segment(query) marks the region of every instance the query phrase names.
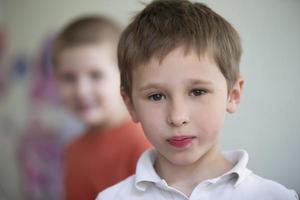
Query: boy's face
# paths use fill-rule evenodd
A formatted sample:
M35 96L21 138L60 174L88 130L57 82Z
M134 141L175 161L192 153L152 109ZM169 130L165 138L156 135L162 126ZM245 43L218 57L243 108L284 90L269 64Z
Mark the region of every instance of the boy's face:
M158 161L163 162L170 162L175 165L191 165L217 146L219 133L223 125L225 112L234 112L239 101L240 97L241 88L243 81L239 79L233 89L228 93L226 81L215 62L207 57L199 57L193 50L185 56L183 48L177 48L168 54L160 64L158 59L153 59L147 64L143 66L139 66L133 71L132 100L125 93L123 97L134 121L140 122L148 139L158 151Z
M103 123L109 123L110 118L112 117L115 110L119 108L121 97L119 93L119 72L116 64L115 53L111 45L107 44L95 45L91 45L71 47L63 50L59 57L56 72L56 78L59 91L61 96L64 101L85 124L89 126L96 126L103 125Z

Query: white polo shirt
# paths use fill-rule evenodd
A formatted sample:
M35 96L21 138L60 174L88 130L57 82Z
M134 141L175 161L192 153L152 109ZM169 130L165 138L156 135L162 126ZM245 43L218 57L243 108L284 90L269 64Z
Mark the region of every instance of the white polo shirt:
M156 156L156 151L152 149L144 152L138 161L136 174L131 176L117 184L109 188L98 194L96 200L188 200L268 200L298 200L297 194L293 190L289 190L283 186L273 181L261 178L253 173L246 167L248 162L248 156L247 152L240 150L232 151L223 153L224 157L229 161L234 164L234 167L226 173L216 178L203 181L195 187L190 197L187 196L178 190L168 185L166 181L160 178L153 167Z

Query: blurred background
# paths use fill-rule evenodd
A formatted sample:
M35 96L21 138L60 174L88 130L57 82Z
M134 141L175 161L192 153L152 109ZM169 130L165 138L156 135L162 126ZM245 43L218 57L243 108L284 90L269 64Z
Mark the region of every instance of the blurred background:
M62 192L62 163L64 146L81 132L82 126L68 111L64 109L56 95L51 75L52 70L50 61L52 40L55 34L60 28L71 20L85 14L101 14L111 18L125 26L136 12L145 6L141 3L146 1L130 0L126 1L116 0L95 0L79 1L63 0L59 1L41 0L0 0L0 200L43 199L59 199ZM259 175L279 182L287 187L300 192L300 161L299 157L300 149L300 66L299 62L300 54L300 0L254 0L250 1L232 0L201 0L231 22L241 35L243 46L243 53L241 65L241 72L246 81L241 104L237 113L227 116L225 126L221 139L221 146L223 150L236 149L246 149L250 156L249 167ZM35 194L34 198L28 194Z

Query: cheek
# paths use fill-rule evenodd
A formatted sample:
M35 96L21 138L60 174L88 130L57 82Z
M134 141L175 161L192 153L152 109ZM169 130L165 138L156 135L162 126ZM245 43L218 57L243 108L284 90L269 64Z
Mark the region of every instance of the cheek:
M153 146L157 148L158 147L161 145L163 136L162 132L163 132L157 124L155 125L150 123L148 124L143 124L145 123L141 124L144 131L146 137Z
M219 134L219 133L223 126L224 122L225 112L221 112L221 110L215 107L214 108L210 108L202 110L202 114L198 115L200 114L194 116L195 121L195 125L197 126L196 130L200 130L200 134L204 136L205 137L214 137Z
M140 106L136 107L139 112L135 113L137 114L137 117L141 124L144 130L146 136L151 142L155 142L155 140L156 140L164 134L164 129L163 131L164 123L163 125L164 120L163 118L163 114L161 111L161 109L157 109L146 107L148 106L138 105Z
M112 75L114 74L109 74L104 77L106 78L102 78L104 79L97 82L96 81L94 88L98 88L100 92L101 90L103 94L104 95L108 95L109 98L110 96L115 97L117 93L119 96L120 94L120 82L118 78L113 76Z
M119 87L114 84L115 83L110 84L109 82L103 82L94 86L94 90L97 97L96 98L109 107L115 106L116 104L117 103L121 101L121 97Z

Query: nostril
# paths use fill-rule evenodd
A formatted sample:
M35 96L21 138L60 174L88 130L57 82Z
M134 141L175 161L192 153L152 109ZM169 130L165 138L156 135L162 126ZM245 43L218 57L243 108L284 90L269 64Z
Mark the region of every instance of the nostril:
M180 126L188 124L188 120L184 119L170 119L169 117L168 122L169 124L173 126Z

